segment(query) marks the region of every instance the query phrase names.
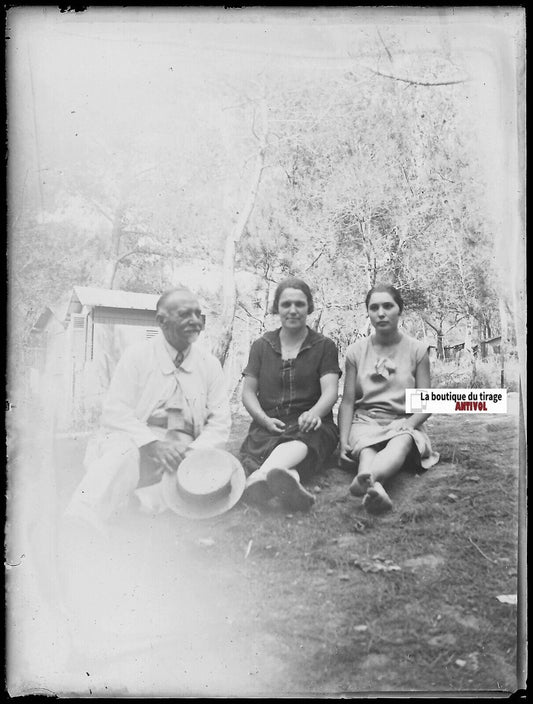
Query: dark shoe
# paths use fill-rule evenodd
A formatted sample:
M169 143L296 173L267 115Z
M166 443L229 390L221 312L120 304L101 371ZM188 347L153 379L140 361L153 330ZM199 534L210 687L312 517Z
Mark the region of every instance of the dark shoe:
M252 474L248 481L243 494L243 499L246 503L259 506L263 506L266 505L273 495L267 483L266 479L260 479L250 482L250 478L254 475Z
M292 510L303 511L308 511L315 502L315 497L304 488L295 476L285 469L279 468L272 468L267 475L267 483L271 492L280 499L284 507Z

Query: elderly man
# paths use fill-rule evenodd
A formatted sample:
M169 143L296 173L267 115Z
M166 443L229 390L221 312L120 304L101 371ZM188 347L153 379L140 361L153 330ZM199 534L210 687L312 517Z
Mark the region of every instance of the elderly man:
M229 404L220 363L214 356L193 344L204 326L204 319L197 299L189 289L177 288L163 293L157 304L156 319L163 334L128 348L117 365L103 408L101 427L96 437L89 445L85 460L87 471L66 509L67 516L83 519L98 528L133 498L145 511L159 513L167 508L162 491L161 478L163 473L175 471L184 457L193 450L223 448L229 436L231 421Z

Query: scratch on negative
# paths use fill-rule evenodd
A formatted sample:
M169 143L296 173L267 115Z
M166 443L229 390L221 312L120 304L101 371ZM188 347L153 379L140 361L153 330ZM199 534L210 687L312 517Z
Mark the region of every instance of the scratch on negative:
M16 563L11 563L7 561L6 561L5 565L8 569L11 568L18 566L22 564L22 558L26 557L25 556L25 554L21 554L20 559L20 561Z

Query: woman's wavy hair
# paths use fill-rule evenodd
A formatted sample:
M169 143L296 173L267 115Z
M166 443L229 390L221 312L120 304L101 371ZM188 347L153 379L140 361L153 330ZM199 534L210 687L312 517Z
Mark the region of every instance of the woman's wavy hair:
M389 284L382 283L378 283L371 288L367 294L365 300L365 304L367 311L369 305L370 299L373 293L388 293L398 305L400 309L400 313L402 313L404 308L404 302L402 297L400 291L393 286Z
M272 306L271 313L276 314L279 312L279 300L282 292L288 288L299 289L304 293L307 299L308 307L308 312L310 315L314 310L314 304L311 291L308 285L301 279L294 277L288 277L279 283L276 289Z

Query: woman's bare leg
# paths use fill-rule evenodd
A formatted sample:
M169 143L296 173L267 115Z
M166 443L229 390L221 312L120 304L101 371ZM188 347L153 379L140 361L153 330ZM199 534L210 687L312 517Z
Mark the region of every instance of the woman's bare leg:
M275 495L282 495L289 498L288 502L312 505L314 498L301 486L298 472L293 468L305 459L308 453L308 449L304 442L296 440L279 444L260 467L248 477L246 485L245 498L252 503L263 504ZM272 478L269 486L267 482L267 477L273 469L278 470ZM288 473L290 477L282 476L283 472ZM296 501L300 497L300 502Z
M381 513L389 510L393 507L390 498L383 487L382 483L398 472L403 465L412 447L413 441L410 435L406 434L391 439L383 449L376 454L369 468L370 480L370 485L367 490L363 503L366 509L372 513Z
M358 462L358 472L350 486L350 491L353 495L361 497L365 495L368 489L373 482L372 467L374 461L379 451L371 447L361 449Z
M282 443L275 447L269 456L257 471L250 476L258 475L265 477L272 468L277 468L292 469L305 459L308 453L308 449L304 442L297 440ZM298 473L294 469L295 476L299 477Z
M398 472L405 462L413 445L413 438L408 434L404 434L392 438L382 450L377 453L370 468L373 480L378 481L382 483Z

